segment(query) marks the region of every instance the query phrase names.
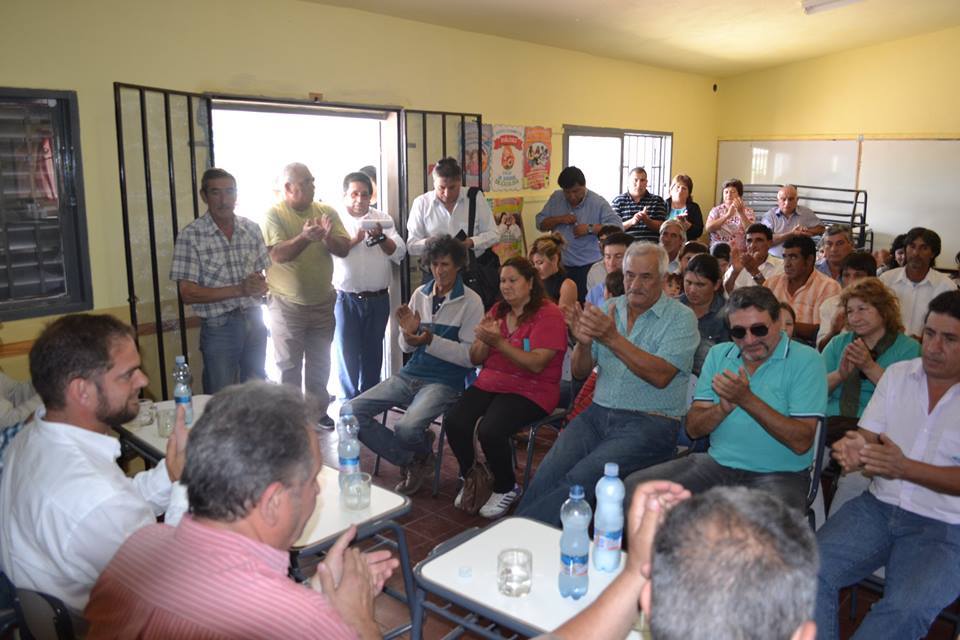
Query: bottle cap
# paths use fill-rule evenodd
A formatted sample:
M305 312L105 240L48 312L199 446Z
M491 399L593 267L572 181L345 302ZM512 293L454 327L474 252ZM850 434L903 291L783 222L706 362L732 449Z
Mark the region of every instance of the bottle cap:
M615 477L619 476L619 467L618 463L612 462L607 462L604 468L604 472L605 476Z
M570 488L569 497L575 499L582 499L585 495L583 487L580 485L572 485Z
M184 364L185 362L185 356L183 355L177 355L175 358L175 363L178 364Z

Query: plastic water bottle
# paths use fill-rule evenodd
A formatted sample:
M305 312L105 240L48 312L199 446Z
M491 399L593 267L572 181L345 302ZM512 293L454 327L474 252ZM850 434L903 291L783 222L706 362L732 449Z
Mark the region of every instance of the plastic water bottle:
M192 394L192 375L189 367L183 355L177 355L175 359L175 364L172 375L174 382L174 388L173 393L176 407L183 405L185 408L185 425L189 427L192 423L193 419Z
M604 469L604 475L596 484L596 510L594 522L594 568L607 572L615 571L619 566L621 558L621 545L624 521L623 504L625 489L619 477L619 468L617 463L607 462Z
M338 448L339 467L340 471L339 480L341 488L343 488L346 477L351 474L360 472L359 458L360 454L360 445L358 440L359 426L357 420L350 412L341 414L338 424L339 443Z
M558 583L561 596L578 599L587 593L589 580L588 576L590 539L587 531L592 514L591 508L584 498L584 491L582 485L574 485L570 488L569 497L561 507L561 518L563 529L560 540L560 567Z

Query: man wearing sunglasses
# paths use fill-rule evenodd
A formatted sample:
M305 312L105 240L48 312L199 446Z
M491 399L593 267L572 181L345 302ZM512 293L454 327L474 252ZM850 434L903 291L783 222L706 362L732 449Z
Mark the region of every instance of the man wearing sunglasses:
M686 431L692 439L710 436L710 449L705 453L695 453L635 473L627 478L627 504L635 487L650 479L667 479L681 484L696 494L718 485L742 485L770 491L798 509L804 509L817 422L825 414L827 399L826 369L821 357L814 349L790 340L780 329L780 303L769 289L755 286L735 289L726 305L732 343L716 344L708 354L697 383L693 404L686 416Z

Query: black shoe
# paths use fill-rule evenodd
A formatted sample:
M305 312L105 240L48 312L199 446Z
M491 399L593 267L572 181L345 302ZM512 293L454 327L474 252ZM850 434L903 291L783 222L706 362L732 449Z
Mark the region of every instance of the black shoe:
M318 422L318 427L323 430L332 431L335 427L335 423L333 419L328 415L323 415Z

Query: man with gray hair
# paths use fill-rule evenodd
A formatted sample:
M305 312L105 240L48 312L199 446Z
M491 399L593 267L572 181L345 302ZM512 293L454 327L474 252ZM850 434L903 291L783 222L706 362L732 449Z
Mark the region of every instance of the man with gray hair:
M824 257L816 262L816 269L837 281L841 281L842 272L844 259L855 250L851 229L848 225L832 224L826 228L820 243L820 248Z
M673 457L681 418L686 412L686 396L693 359L699 340L697 320L690 308L663 293L663 277L667 272L668 257L662 246L637 241L628 248L623 259L624 295L610 300L605 310L587 303L582 312L577 306L564 311L576 341L571 363L573 376L584 379L599 364L599 371L592 404L566 427L538 469L516 514L560 526L560 508L573 484L583 485L589 500L593 500L595 482L603 475L606 462L617 462L622 476Z
M772 230L773 236L770 254L779 258L783 257L783 243L788 239L801 236L810 237L818 236L824 232L825 226L811 209L798 204L799 196L797 187L787 183L779 189L777 195L778 206L770 209L763 217L761 222Z
M780 329L780 303L768 288L756 286L735 289L725 307L732 342L715 345L708 354L698 380L693 404L686 416L686 429L692 439L710 436L710 449L704 453L694 453L632 474L627 480L627 505L632 488L649 479L666 479L678 482L696 494L718 485L743 485L771 491L795 508L804 511L817 422L825 415L827 396L826 370L821 357L815 349L790 340Z
M267 211L263 224L263 234L273 265L266 271L270 294L269 305L274 351L282 382L306 392L319 411L319 427L333 429L333 421L326 413L329 401L327 386L330 370L330 350L335 328L334 309L336 294L332 286L333 265L332 256L346 257L350 249L350 240L334 207L315 202L314 178L307 167L300 163L292 163L283 168L283 200Z
M686 237L686 232L682 223L676 219L664 221L661 225L659 231L659 243L667 253L668 257L668 273L679 273L681 269L679 254Z
M373 599L398 564L386 550L365 555L346 547L357 531L353 526L332 546L309 588L288 580L289 552L315 510L322 458L302 394L288 386L254 382L228 388L214 396L190 433L184 473L191 511L176 527L152 523L133 534L117 552L96 583L85 613L92 626L88 638L142 637L309 638L381 638L373 616Z
M735 638L742 640L814 640L817 630L813 617L817 586L818 552L813 533L802 516L771 494L740 487L718 487L693 497L680 486L664 480L641 484L634 498L625 526L630 548L625 568L590 606L546 637L556 639L592 638L596 640L619 640L627 636L637 617L637 601L649 620L653 640L709 640Z

